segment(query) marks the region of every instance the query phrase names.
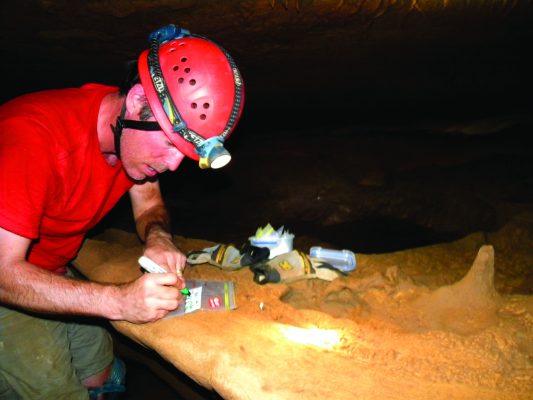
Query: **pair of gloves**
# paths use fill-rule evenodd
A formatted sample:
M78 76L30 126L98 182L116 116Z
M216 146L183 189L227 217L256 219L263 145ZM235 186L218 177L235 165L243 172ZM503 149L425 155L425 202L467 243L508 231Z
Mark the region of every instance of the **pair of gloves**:
M187 254L187 262L192 265L208 263L226 271L234 271L248 266L254 274L254 281L259 284L274 283L287 283L303 279L311 279L316 278L331 281L342 275L342 272L322 260L311 257L300 251L294 250L269 259L269 249L257 247L247 243L239 249L232 245L219 244L199 251L194 251Z

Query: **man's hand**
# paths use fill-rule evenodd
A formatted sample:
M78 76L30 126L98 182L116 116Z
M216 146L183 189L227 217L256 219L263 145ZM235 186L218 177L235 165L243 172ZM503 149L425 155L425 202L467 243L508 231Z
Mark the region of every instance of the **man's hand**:
M169 234L165 232L160 232L155 229L152 229L149 234L146 241L144 255L151 259L169 272L173 272L181 277L186 264L186 256L175 247Z
M183 299L180 290L180 280L175 273L147 273L135 281L125 284L119 286L121 307L119 319L128 321L134 323L143 323L155 321L162 318L171 311L175 310Z

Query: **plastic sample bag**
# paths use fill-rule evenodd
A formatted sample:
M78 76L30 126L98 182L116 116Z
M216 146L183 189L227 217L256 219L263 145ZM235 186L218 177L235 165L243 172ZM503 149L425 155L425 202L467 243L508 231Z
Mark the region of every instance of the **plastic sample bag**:
M215 311L232 310L236 308L235 293L235 287L233 282L229 281L216 281L194 280L187 280L186 283L191 295L185 297L185 301L181 303L177 309L167 314L166 318L188 314L199 310L210 311Z

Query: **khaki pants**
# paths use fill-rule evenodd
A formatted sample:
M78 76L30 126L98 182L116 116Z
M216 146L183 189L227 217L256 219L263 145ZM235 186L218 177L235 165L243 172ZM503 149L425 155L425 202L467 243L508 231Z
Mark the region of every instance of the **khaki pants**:
M87 389L83 385L81 381L100 372L108 366L113 360L112 340L108 332L102 327L90 324L89 320L76 319L69 320L32 315L0 305L0 400L29 399L65 399L72 400L89 398Z

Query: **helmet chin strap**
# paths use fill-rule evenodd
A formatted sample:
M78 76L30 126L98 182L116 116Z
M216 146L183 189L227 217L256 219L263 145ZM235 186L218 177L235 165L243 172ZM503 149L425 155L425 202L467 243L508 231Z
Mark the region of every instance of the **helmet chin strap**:
M154 121L146 121L128 120L124 119L125 114L126 110L126 101L124 101L121 111L120 115L117 117L115 126L110 125L114 138L114 144L116 157L120 160L121 159L120 146L121 138L123 129L126 128L145 131L161 131L162 129L158 123Z
M115 153L118 159L120 160L121 156L120 151L120 140L122 135L122 131L124 127L123 123L126 109L126 100L124 100L121 111L121 112L118 118L117 116L115 127L111 124L110 126L114 136L114 141Z

